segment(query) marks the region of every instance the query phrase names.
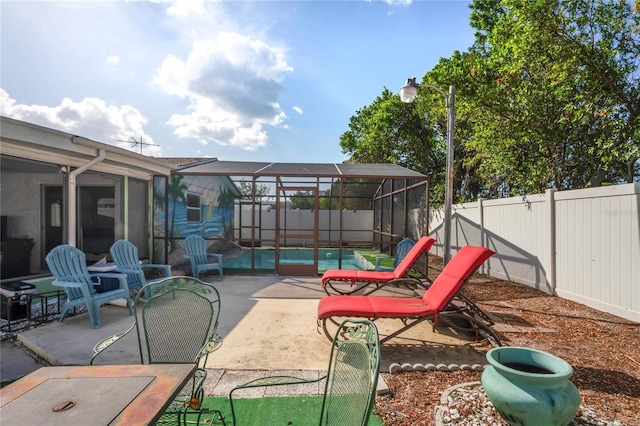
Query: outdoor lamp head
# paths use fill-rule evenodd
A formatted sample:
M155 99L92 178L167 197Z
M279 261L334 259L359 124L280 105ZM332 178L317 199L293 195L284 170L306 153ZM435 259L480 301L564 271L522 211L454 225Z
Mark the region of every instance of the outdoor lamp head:
M417 90L418 86L416 83L416 78L415 77L411 78L408 78L405 85L400 89L400 98L402 102L406 103L410 103L414 101L417 96Z

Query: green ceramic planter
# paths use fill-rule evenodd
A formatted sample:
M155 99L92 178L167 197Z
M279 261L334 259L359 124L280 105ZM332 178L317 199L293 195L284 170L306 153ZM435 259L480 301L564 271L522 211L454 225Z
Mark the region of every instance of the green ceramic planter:
M488 397L502 418L512 426L567 426L575 416L581 402L579 391L569 379L573 373L573 368L565 361L546 352L520 347L498 347L490 350L486 355L489 365L482 374L482 385Z

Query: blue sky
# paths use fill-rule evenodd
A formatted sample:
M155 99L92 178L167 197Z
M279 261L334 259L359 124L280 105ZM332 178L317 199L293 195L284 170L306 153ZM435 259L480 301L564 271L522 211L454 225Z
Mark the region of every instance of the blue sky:
M157 145L142 147L145 155L180 157L216 157L221 160L334 163L346 160L339 147L339 136L348 129L349 119L361 108L369 104L386 88L397 92L407 78L416 75L419 79L443 57L450 57L454 50L466 51L473 43L473 31L469 26L469 2L449 0L435 1L218 1L180 0L172 1L1 1L1 8L0 114L141 152L126 141L139 140Z

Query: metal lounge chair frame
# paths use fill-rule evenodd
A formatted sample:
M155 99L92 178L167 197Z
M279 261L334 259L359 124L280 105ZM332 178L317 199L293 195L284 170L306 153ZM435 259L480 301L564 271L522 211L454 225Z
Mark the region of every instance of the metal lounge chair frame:
M134 306L136 319L131 327L124 332L110 337L94 345L94 354L91 360L92 366L98 356L123 337L134 330L137 334L141 364L196 364L198 367L193 377L165 411L158 423L179 424L226 424L223 415L219 411L202 408L201 404L204 394L203 384L207 375L205 367L209 354L220 348L223 340L217 333L218 321L221 303L218 291L214 286L192 277L173 277L146 285L137 292Z
M189 259L191 268L191 273L195 278L199 278L199 274L204 271L217 270L219 273L221 281L223 278L223 268L222 264L224 255L216 253L208 253L206 240L198 235L193 235L186 238L182 243L185 251L183 257ZM209 259L211 258L215 259L212 261Z
M127 281L130 289L140 288L149 283L155 282L172 276L170 265L154 264L141 264L139 259L137 246L127 240L118 240L110 247L110 253L117 268L117 272L127 274ZM147 278L145 274L145 270L158 270L162 272L164 276L152 278Z
M59 318L62 323L70 308L86 306L92 324L95 329L100 327L99 307L106 303L125 298L130 315L133 314L132 305L126 275L113 273L90 274L87 268L85 254L80 250L69 245L60 245L50 250L45 259L49 269L54 276L53 285L61 287L67 295ZM99 293L95 290L94 285L99 284L101 279L116 279L120 285L115 289Z
M494 330L481 318L477 317L474 311L467 306L456 304L454 299L464 283L480 265L495 253L487 248L471 246L465 246L456 253L421 298L391 297L364 295L349 295L327 296L321 299L318 306L318 327L322 326L327 337L331 335L327 324L337 325L341 317L377 319L382 318L400 319L403 326L396 331L382 339L382 344L425 321L432 321L434 326L443 325L465 331L471 331L484 337L491 343L499 346L501 342Z
M405 238L396 244L396 250L394 258L393 266L391 267L381 266L381 260L389 258L384 256L376 257L374 270L379 272L383 271L388 272L393 272L399 264L406 256L409 252L411 248L415 245L415 241L409 238Z
M257 379L232 389L229 396L234 425L238 425L237 419L238 413L234 405L234 393L247 389L262 387L306 384L315 383L325 380L323 400L318 419L318 425L327 425L336 424L354 426L367 424L374 404L380 365L380 344L377 328L373 322L366 320L345 320L340 325L332 340L332 347L327 374L319 379L311 380L288 376L274 376ZM276 424L266 418L263 424ZM310 420L309 424L313 423L309 414Z
M350 295L365 290L363 294L368 295L377 291L388 285L399 286L408 286L414 288L421 287L426 288L427 284L421 279L407 276L411 268L419 258L431 248L435 243L436 239L424 235L413 245L404 258L392 272L382 271L368 271L339 269L329 270L324 273L321 279L323 290L329 295ZM346 287L344 282L351 282L350 286ZM370 286L373 287L367 291L365 289Z

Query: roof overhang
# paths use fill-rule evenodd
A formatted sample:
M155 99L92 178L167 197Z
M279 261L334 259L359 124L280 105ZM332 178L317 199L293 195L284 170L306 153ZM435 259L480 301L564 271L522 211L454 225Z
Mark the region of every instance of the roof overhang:
M387 179L405 179L426 180L427 176L394 164L354 164L342 163L338 164L330 163L325 164L317 163L283 163L261 162L211 161L203 164L197 164L193 166L183 166L173 173L184 175L212 175L260 177L264 176L283 177L309 177Z
M0 141L2 155L78 168L86 164L98 156L100 150L105 150L105 159L91 167L92 171L102 172L148 180L155 175L170 175L175 167L164 162L111 145L102 143L60 131L29 123L5 117L0 117Z

